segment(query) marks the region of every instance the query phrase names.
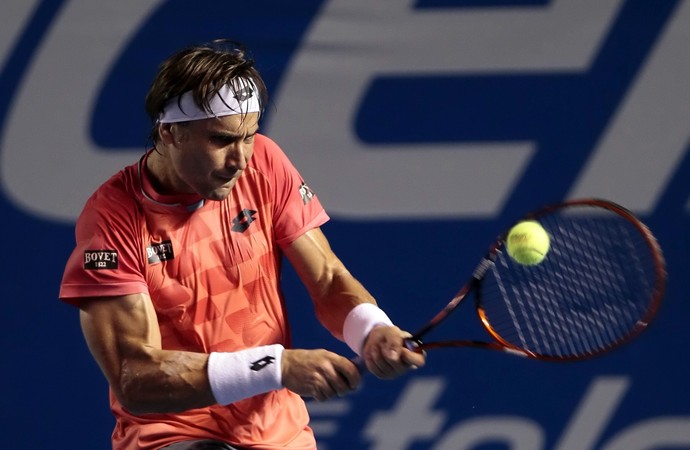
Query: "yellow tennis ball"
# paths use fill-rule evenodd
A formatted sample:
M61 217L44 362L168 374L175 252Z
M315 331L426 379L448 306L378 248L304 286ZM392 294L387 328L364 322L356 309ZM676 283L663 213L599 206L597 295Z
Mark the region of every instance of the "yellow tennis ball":
M549 236L543 227L536 221L530 220L520 222L511 229L508 234L506 240L507 251L511 258L519 264L528 266L540 264L544 259L550 248L550 240Z

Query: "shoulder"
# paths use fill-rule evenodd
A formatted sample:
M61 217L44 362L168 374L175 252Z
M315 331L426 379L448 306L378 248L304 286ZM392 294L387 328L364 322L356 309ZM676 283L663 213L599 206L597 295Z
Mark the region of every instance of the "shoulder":
M282 152L278 144L273 140L267 136L259 133L257 133L255 137L255 149L258 148L261 150L270 151L278 151Z
M138 183L137 164L125 168L114 175L100 186L88 199L78 219L77 224L83 226L93 226L99 222L115 224L130 221L139 210L136 194L136 184Z
M289 159L279 145L269 137L258 133L255 138L254 151L252 158L252 165L258 170L262 172L266 170L271 171L290 164Z

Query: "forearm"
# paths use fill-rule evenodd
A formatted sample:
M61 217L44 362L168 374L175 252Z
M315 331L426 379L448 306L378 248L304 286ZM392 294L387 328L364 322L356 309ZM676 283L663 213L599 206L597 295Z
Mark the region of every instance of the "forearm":
M346 317L354 307L362 303L366 303L377 304L372 295L366 290L360 282L356 279L345 269L342 268L333 272L330 278L330 282L321 284L322 290L312 293L312 299L314 303L317 317L323 325L338 339L343 339L343 328Z
M301 236L285 249L285 253L307 290L314 304L317 316L321 323L337 338L343 339L343 324L349 312L357 305L361 303L376 303L373 297L349 271L333 252L327 240L320 229L313 229Z
M279 344L272 344L230 352L214 352L208 355L188 352L155 350L143 359L133 358L125 360L119 381L121 402L129 409L139 414L148 413L170 413L217 404L225 405L274 390L282 389L282 359L284 348Z
M177 412L212 405L216 402L210 387L207 371L208 355L199 353L153 349L130 355L122 359L119 375L116 379L110 380L113 391L124 407L136 414Z

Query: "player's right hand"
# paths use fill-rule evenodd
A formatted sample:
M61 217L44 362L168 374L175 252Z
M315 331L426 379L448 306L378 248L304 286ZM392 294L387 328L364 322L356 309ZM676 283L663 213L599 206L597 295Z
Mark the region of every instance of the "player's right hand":
M352 361L335 353L322 349L309 350L297 349L287 349L283 352L282 361L282 382L283 386L303 397L312 397L320 402L338 396L342 396L358 388L361 380L360 372Z
M380 379L394 379L425 364L426 356L424 352L409 349L405 344L405 340L412 337L411 334L395 326L377 326L370 333L365 342L363 350L363 358L369 371Z

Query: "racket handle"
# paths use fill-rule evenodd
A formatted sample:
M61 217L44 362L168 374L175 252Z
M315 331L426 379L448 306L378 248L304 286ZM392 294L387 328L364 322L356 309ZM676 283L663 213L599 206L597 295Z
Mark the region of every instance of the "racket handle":
M369 372L368 371L364 357L358 355L350 359L355 365L358 369L361 374Z

